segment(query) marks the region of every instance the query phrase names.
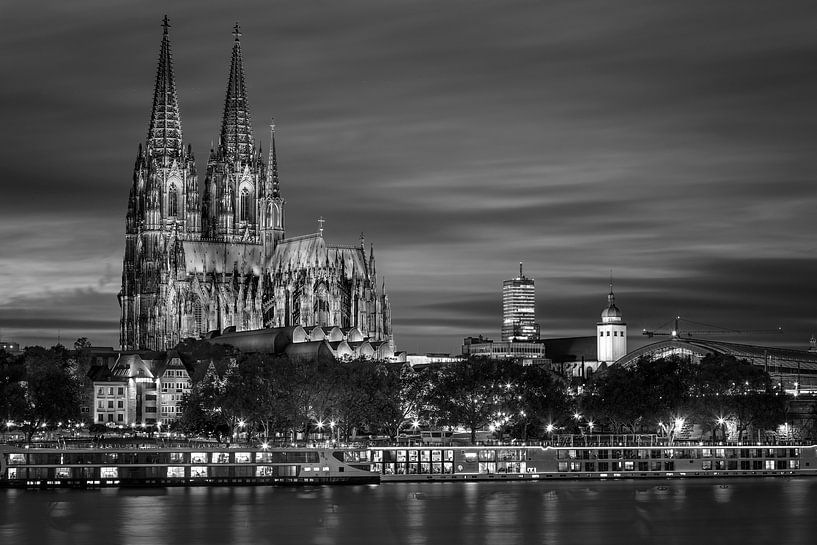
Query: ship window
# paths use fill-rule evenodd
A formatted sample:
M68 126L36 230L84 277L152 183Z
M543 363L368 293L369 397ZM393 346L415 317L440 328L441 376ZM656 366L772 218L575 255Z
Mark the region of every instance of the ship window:
M236 452L235 455L235 463L251 463L251 456L249 452Z
M118 478L118 467L102 467L100 473L100 478L105 479L114 479Z
M167 478L185 478L185 468L178 466L171 466L167 468Z
M256 466L256 477L269 477L274 476L273 466Z
M11 453L13 454L9 454L9 458L8 461L9 465L20 464L25 464L25 455L20 453Z
M212 454L212 463L220 464L229 463L229 453L225 452L217 452Z
M205 453L192 453L191 456L191 463L207 463L207 454Z

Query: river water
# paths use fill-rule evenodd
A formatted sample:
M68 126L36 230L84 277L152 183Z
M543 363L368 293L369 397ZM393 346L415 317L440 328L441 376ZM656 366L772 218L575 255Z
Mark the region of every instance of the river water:
M817 544L817 479L799 478L715 480L510 482L498 483L418 483L300 488L240 487L75 491L69 490L47 491L0 490L0 545L100 543L110 544L433 544L621 544L650 543L700 545L706 543Z

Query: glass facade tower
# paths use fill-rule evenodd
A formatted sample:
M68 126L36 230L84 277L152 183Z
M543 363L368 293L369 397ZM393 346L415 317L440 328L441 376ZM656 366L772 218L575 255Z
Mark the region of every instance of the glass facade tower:
M539 326L535 321L535 293L534 280L523 275L522 263L520 263L519 277L503 281L503 320L501 332L502 341L533 341L539 339Z

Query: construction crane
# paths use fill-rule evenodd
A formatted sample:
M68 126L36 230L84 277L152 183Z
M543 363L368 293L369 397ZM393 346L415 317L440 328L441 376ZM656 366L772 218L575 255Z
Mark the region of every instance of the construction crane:
M784 333L782 327L774 329L740 330L725 328L709 324L702 323L689 320L676 316L674 319L664 324L655 330L643 329L641 334L650 338L657 336L670 336L674 338L678 338L684 336L691 337L695 335L728 334L771 334L769 333L780 334ZM681 330L680 323L682 321L687 323L705 327L711 329L699 329ZM672 323L674 327L670 330L664 330Z

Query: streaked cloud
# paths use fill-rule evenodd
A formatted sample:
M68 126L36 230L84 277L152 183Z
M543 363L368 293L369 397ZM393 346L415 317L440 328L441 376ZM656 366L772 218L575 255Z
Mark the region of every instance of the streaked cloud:
M613 268L621 308L632 330L659 325L676 314L737 329L764 329L779 322L788 330L782 342L803 346L815 329L815 149L817 141L816 5L798 0L779 5L756 1L657 3L646 0L533 2L329 1L241 2L222 4L142 2L137 13L116 2L77 0L69 6L53 1L14 3L1 9L0 70L9 76L0 89L0 177L3 181L0 199L0 323L6 336L45 342L69 320L100 344L117 343L119 282L126 204L136 149L146 132L163 14L168 11L185 140L192 142L201 177L209 146L219 128L234 20L241 20L250 105L258 139L267 148L269 118L276 116L278 151L291 235L315 231L318 216L327 217L327 239L336 242L355 242L362 230L375 245L379 271L389 286L398 345L413 351L456 351L462 336L480 333L498 336L500 285L522 262L537 282L537 311L544 332L554 335L591 334L606 295L609 272Z

